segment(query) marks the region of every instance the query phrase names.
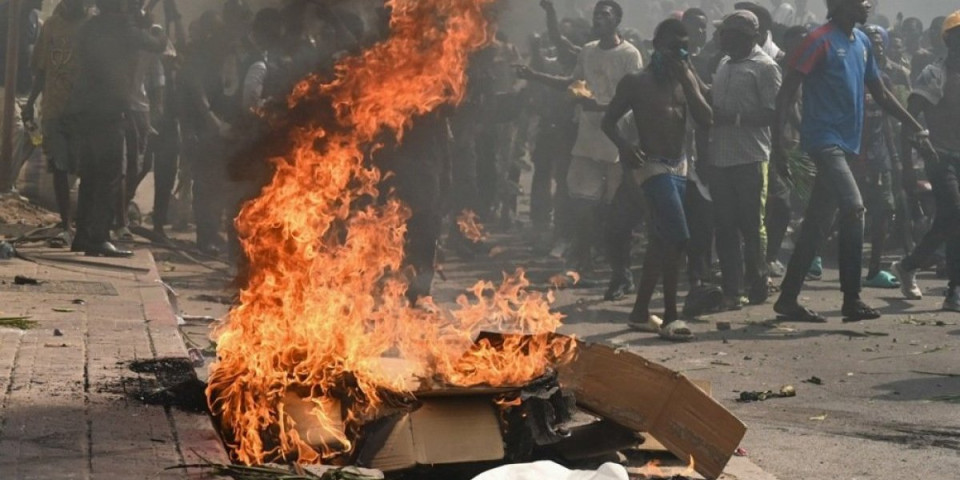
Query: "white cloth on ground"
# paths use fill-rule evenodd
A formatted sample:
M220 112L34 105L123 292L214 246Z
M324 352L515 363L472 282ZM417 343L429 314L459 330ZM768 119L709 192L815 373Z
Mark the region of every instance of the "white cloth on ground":
M481 474L472 480L615 480L629 480L629 475L623 466L612 463L605 463L595 471L571 470L553 462L546 461L524 464L505 465Z

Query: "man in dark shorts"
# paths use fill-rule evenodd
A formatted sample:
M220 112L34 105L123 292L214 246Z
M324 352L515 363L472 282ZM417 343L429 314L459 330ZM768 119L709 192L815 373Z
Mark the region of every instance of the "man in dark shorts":
M790 60L777 101L777 120L774 124L772 160L788 181L790 176L783 132L799 90L803 85L803 117L801 127L801 146L811 156L817 168L809 205L774 310L789 321L824 322L826 318L797 303L806 276L839 206L839 258L841 289L845 293L841 313L846 320L855 321L879 318L881 314L860 299L864 220L864 208L861 195L847 161L860 153L864 118L865 85L884 111L901 121L907 131L922 132L922 127L897 101L882 82L869 38L854 27L865 22L871 8L867 0L827 0L829 23L811 32Z
M921 299L922 295L916 280L917 270L929 264L933 254L941 244L946 243L947 268L949 281L949 288L942 310L960 312L960 179L960 88L960 10L945 19L942 33L948 52L945 60L930 65L920 74L909 99L909 111L916 115L923 114L930 129L930 139L935 152L924 152L925 167L933 188L936 204L936 212L932 228L909 256L891 267L900 277L902 293L909 299ZM913 143L907 134L903 137L903 187L909 192L915 194L917 185L911 153Z
M32 57L31 62L35 77L33 88L22 113L24 124L34 121L35 101L43 93L41 108L42 118L43 149L53 176L54 191L63 229L56 243L67 246L71 243L71 209L69 175L78 173L77 155L65 119L65 111L80 69L75 37L88 18L83 0L63 0L43 27Z
M663 277L664 307L663 325L659 329L660 336L669 340L684 341L694 338L689 327L679 319L677 308L677 288L680 265L685 245L690 237L683 206L687 170L684 148L688 112L700 126L709 126L712 122L712 110L699 88L698 81L687 56L688 36L684 25L677 19L668 19L657 26L653 41L655 52L648 67L643 72L628 75L621 80L602 122L603 131L617 146L625 173L641 186L650 215L652 228L636 302L629 320L631 327L645 329L659 323L648 309L656 285ZM638 130L639 146L626 140L617 127L619 120L632 110Z

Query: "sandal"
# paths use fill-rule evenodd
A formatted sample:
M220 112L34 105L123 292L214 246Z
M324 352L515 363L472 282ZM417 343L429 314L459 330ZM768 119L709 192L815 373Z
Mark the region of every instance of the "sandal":
M659 335L662 339L674 342L688 342L694 340L695 336L685 322L681 320L675 320L663 326L659 331Z
M900 283L896 276L887 271L880 271L878 274L865 280L864 286L874 288L880 288L891 289L900 287Z
M632 320L632 319L627 323L628 327L634 330L650 333L660 333L663 322L661 318L655 315L649 315L645 322L640 322Z
M808 323L826 323L827 319L821 315L807 308L803 307L798 304L783 304L778 302L774 306L774 310L782 319L793 322Z
M844 322L854 322L864 320L871 320L880 318L882 316L880 312L868 306L860 300L857 300L850 303L844 304L841 311Z

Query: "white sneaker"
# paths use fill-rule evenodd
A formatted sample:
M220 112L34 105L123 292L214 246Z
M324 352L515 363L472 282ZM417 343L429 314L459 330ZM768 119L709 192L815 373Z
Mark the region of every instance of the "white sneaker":
M911 300L919 300L923 297L922 292L916 281L917 270L907 270L903 268L902 261L896 261L891 266L891 270L900 281L900 290L905 298Z
M960 286L956 286L958 287L954 287L949 291L947 296L943 303L942 309L946 311L960 312Z

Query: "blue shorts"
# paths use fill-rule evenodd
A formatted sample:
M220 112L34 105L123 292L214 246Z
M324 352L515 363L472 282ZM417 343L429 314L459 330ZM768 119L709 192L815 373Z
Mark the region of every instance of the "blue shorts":
M680 243L686 242L690 237L683 202L685 194L687 181L686 177L672 174L661 174L650 178L643 183L642 187L645 193L653 234L663 242Z

